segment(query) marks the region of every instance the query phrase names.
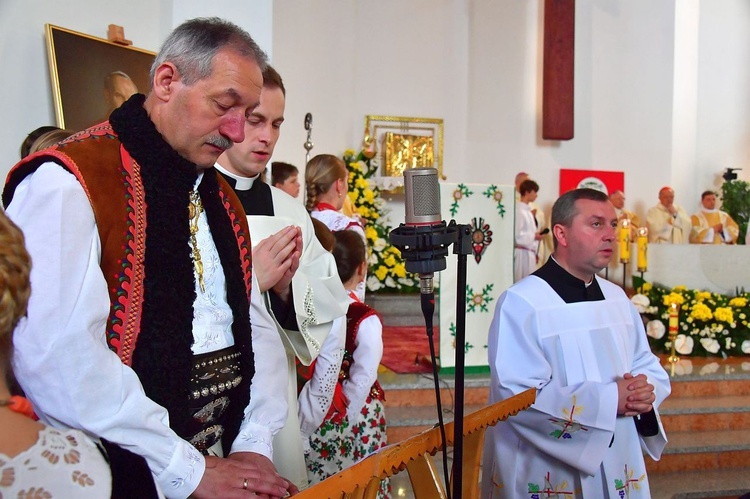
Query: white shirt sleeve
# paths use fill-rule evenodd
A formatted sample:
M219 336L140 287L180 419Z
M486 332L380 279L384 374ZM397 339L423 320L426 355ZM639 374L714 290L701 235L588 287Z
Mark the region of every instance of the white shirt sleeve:
M316 361L312 377L303 387L298 398L298 414L303 442L307 440L321 425L332 403L335 387L338 381L346 339L346 316L334 320L331 330L324 342Z
M74 176L56 164L46 163L20 183L6 213L24 231L27 248L32 258L31 286L32 290L27 319L20 323L14 334L14 371L42 420L59 428L75 428L116 443L145 458L159 485L167 497L187 497L194 491L203 476L205 461L198 451L169 428L167 411L146 396L135 372L107 347L105 328L109 310L107 285L99 265L101 248L92 208L83 189Z
M361 321L356 338L352 364L349 374L349 378L343 382L343 390L349 402L347 417L352 425L356 425L360 420L362 416L361 412L371 388L377 379L377 371L383 355L382 324L378 316L372 315Z
M231 452L255 452L272 459L273 455L272 441L274 436L283 426L287 417L288 405L286 397L289 380L285 350L274 322L263 301L255 275L253 275L250 315L252 331L252 344L254 353L255 371L252 381L250 403L246 409L240 431L231 448Z

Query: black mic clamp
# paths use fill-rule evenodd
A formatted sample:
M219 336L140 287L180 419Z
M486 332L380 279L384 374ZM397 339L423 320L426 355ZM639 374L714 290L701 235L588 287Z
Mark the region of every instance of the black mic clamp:
M401 252L401 256L405 263L406 270L411 273L424 274L438 272L446 269L446 258L449 252L449 248L458 238L458 234L453 230L449 230L446 222L442 221L434 224L412 225L400 224L398 228L392 230L389 236L389 241Z

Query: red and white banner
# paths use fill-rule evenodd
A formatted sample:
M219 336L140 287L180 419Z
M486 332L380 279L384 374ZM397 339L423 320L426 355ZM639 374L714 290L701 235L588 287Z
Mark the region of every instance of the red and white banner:
M616 190L624 190L624 172L584 170L560 169L560 187L559 194L561 195L571 190L585 187L595 189L603 192L609 195Z

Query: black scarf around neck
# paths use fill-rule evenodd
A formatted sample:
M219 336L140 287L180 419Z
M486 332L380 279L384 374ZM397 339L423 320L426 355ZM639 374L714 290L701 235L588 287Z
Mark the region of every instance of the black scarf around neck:
M189 417L189 384L192 365L192 342L193 305L196 299L195 280L190 246L189 197L198 176L198 167L178 154L158 132L143 106L145 96L136 94L110 115L110 123L125 148L140 167L146 206L146 229L144 263L145 272L141 326L132 364L148 396L169 411L171 428L184 438L189 438L185 430ZM229 407L233 414L224 434L230 444L237 432L245 409L249 401L250 385L254 368L249 317L249 306L239 250L231 221L220 197L216 171L212 168L205 171L199 190L210 228L223 267L227 285L227 301L233 313L233 329L235 344L242 354L242 380L239 399Z

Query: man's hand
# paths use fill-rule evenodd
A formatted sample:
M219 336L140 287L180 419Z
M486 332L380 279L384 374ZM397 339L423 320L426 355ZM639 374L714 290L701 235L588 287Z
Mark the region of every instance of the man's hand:
M720 223L713 226L714 231L718 233L723 231L723 224Z
M618 403L617 414L624 416L635 416L650 411L653 407L653 402L655 401L654 386L647 381L647 377L642 374L635 376L629 373L625 373L623 379L617 381L618 391Z
M242 462L247 464L256 466L264 472L268 474L277 476L283 480L286 484L286 491L284 497L287 495L292 495L299 492L298 488L291 482L279 476L275 467L271 460L264 455L252 452L236 452L229 455L228 458Z
M261 466L253 462L253 459L223 458L207 455L205 472L198 486L191 497L200 498L214 498L218 497L230 499L255 497L272 498L282 498L292 493L296 493L297 489L286 480L279 476L271 464L271 472L266 465Z
M284 288L287 293L291 280L299 265L299 260L302 249L301 229L294 226L289 226L261 241L253 250L252 256L253 260L253 270L257 277L260 291L264 292L272 288L283 296ZM281 292L277 291L277 287Z
M290 284L299 266L300 258L302 250L302 244L301 229L297 228L298 233L298 237L295 238L296 247L289 260L290 265L286 272L282 276L280 280L273 286L273 290L284 302L288 303L291 296L291 289Z

